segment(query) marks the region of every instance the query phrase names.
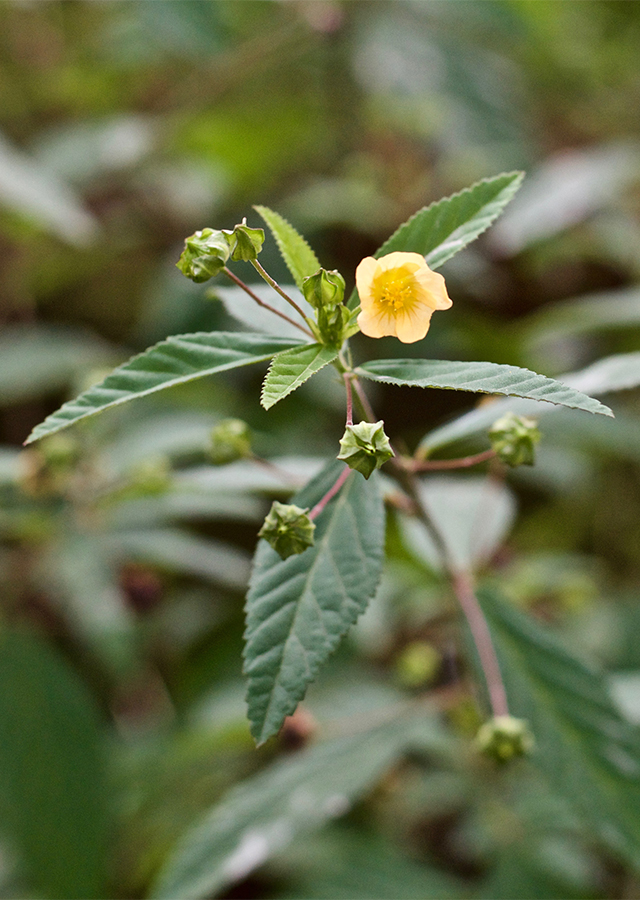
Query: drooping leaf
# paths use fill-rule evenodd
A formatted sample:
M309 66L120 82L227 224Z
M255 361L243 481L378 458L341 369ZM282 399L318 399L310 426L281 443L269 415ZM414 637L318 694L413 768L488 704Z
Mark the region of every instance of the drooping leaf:
M364 611L377 586L382 566L385 522L384 509L375 474L367 481L354 471L316 520L315 544L303 553L284 560L263 540L258 544L247 602L245 672L248 677L247 701L253 736L261 744L279 730L285 717L292 713L321 666L359 615ZM333 485L344 470L343 464L333 460L292 502L303 508L314 506Z
M356 369L357 373L378 382L402 385L438 388L493 394L502 394L545 401L564 406L612 416L611 410L598 401L563 383L520 367L484 362L468 362L412 359L378 360L365 363Z
M0 809L3 831L18 852L20 868L35 895L56 898L89 898L106 896L107 801L99 721L96 707L76 674L60 655L40 640L26 633L4 631L0 640Z
M488 429L491 424L510 410L517 414L538 418L558 411L556 407L547 404L529 400L513 399L503 399L481 406L430 432L420 443L421 452L430 453L439 448L477 433ZM640 353L633 352L606 357L581 370L559 376L557 380L570 387L580 391L598 395L632 388L640 385Z
M345 814L353 804L407 748L422 746L440 752L446 744L436 720L423 712L418 716L404 712L369 730L323 742L300 752L294 757L277 761L264 771L233 788L224 800L185 836L161 873L153 895L155 899L180 897L184 900L197 900L211 896L227 886L242 879L296 839L322 826L325 822Z
M297 346L299 342L289 339L231 332L213 332L183 335L171 337L140 354L116 369L103 381L84 392L76 399L65 404L34 429L26 443L56 432L80 420L113 407L167 388L230 369L267 360L282 350Z
M470 187L421 209L395 231L374 255L378 258L395 251L416 252L422 254L431 268L436 269L483 233L500 214L519 188L524 176L523 172L511 172L480 181ZM352 309L357 304L357 293L354 289L348 304Z
M287 350L274 357L264 380L261 397L261 405L267 410L296 389L326 365L336 359L338 354L337 350L316 343Z
M258 205L254 207L267 224L276 240L282 256L298 288L302 289L303 279L317 272L321 266L314 252L306 241L281 215L266 207Z
M640 862L640 732L618 714L608 694L603 676L579 658L568 652L554 636L498 597L494 591L485 589L478 594L496 646L512 715L527 719L535 735L536 749L532 759L538 763L554 787L587 817L595 831L613 851L621 854L638 869Z

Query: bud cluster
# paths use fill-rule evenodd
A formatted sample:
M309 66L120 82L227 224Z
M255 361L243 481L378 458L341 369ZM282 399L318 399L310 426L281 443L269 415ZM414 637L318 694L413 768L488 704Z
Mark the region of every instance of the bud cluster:
M343 304L345 288L345 282L338 270L327 270L320 268L316 273L304 279L302 288L305 298L316 311L316 321L306 320L317 340L324 345L340 348L345 339L359 329L350 327L352 312Z
M185 249L176 265L184 275L197 283L205 282L219 273L225 266L228 259L245 261L256 259L261 250L265 237L264 230L249 228L244 218L242 223L235 226L233 230L215 230L208 228L196 232L185 240Z

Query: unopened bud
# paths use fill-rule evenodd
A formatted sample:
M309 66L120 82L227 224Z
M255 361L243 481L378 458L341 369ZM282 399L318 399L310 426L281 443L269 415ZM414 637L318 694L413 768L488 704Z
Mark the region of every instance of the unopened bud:
M291 555L299 554L314 544L314 538L315 524L309 519L308 510L274 501L259 533L259 537L264 538L283 559L287 559Z
M356 425L347 425L344 435L340 442L340 452L337 458L346 462L349 467L362 473L366 479L378 468L394 456L389 440L384 431L384 424L382 420L375 423L361 422Z
M518 416L512 412L508 412L494 423L489 431L492 447L499 459L508 465L514 467L521 465L533 465L535 457L535 445L540 439L541 435L537 427L537 421L529 417Z
M224 233L210 228L206 228L196 232L185 240L185 249L176 265L184 275L197 283L205 282L220 272L225 265L230 255L229 245Z
M495 717L483 724L478 731L476 742L481 752L501 763L506 763L516 757L527 755L533 750L535 742L533 735L526 721L507 715Z
M261 251L265 238L265 233L263 229L259 228L250 228L246 223L246 218L244 218L241 224L236 225L232 231L223 230L223 233L227 241L232 260L237 261L241 260L246 261L256 259Z
M345 290L345 280L337 270L327 270L320 268L316 273L303 279L302 291L306 299L316 310L327 307L332 308L342 303Z
M230 418L221 421L214 427L211 433L210 458L214 465L223 465L251 456L251 435L249 427L245 422L239 419Z

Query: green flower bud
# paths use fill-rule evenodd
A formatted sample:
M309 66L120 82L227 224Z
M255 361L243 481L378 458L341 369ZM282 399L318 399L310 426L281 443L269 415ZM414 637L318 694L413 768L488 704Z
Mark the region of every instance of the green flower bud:
M309 519L308 510L274 501L259 533L259 537L264 538L284 560L292 555L299 554L314 544L314 538L315 524Z
M383 420L375 423L361 422L356 425L347 425L344 435L340 442L340 452L337 458L346 462L349 467L361 472L367 480L374 471L395 455L390 445L389 440L384 431L384 425Z
M233 231L222 231L228 244L232 260L237 261L241 260L246 261L256 259L261 251L265 238L265 233L263 229L259 228L255 229L248 226L244 217L242 223L235 226Z
M319 310L326 307L332 308L342 303L344 297L345 287L345 280L337 270L327 271L321 267L316 273L303 279L302 291L305 297L311 306Z
M541 435L538 429L536 420L529 417L515 415L513 412L508 412L494 423L489 431L489 436L493 449L501 460L508 465L514 467L521 465L533 465L535 455L534 446L540 439Z
M185 249L176 265L184 275L197 283L203 283L218 274L225 265L230 253L228 242L223 232L207 228L196 232L185 240Z
M348 326L351 316L351 312L347 307L340 305L332 308L328 307L317 309L317 323L309 319L306 320L317 340L324 345L339 349L348 335Z
M412 641L402 651L396 660L395 669L396 678L402 686L409 688L417 688L429 683L434 679L442 662L441 655L433 645L425 641Z
M249 427L244 421L234 418L230 418L221 421L214 427L211 433L210 458L214 465L224 465L242 458L248 458L251 454L251 435Z
M495 717L481 725L476 738L477 745L481 752L503 764L516 757L527 755L533 750L535 742L533 735L526 721L507 715Z

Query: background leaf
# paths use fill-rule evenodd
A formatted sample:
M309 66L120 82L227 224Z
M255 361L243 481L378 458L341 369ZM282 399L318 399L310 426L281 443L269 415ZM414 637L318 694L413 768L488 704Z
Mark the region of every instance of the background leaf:
M580 659L567 651L553 635L500 599L494 591L484 589L478 594L495 642L512 714L529 720L537 741L534 761L538 761L552 784L589 818L594 830L609 847L625 856L637 869L640 865L640 732L621 718L614 707L600 674Z
M297 343L289 339L231 332L215 332L175 336L163 341L114 370L107 378L64 405L33 430L26 444L58 431L80 420L110 408L170 387L234 368L266 360Z
M104 763L100 742L100 729L97 712L90 696L76 674L58 654L39 639L25 633L5 631L0 640L0 805L3 831L16 846L25 875L37 894L55 898L89 898L105 896L105 867L107 816Z
M264 380L261 397L261 404L267 410L295 390L323 367L337 358L338 354L337 350L318 344L314 344L286 350L274 357Z
M303 279L318 271L321 267L316 255L306 241L282 216L265 206L253 206L266 222L276 240L283 258L298 288L302 289Z
M303 553L284 560L263 540L258 544L247 602L245 672L248 677L247 699L253 736L261 744L279 730L285 717L292 713L322 664L337 646L341 638L364 610L376 588L382 569L385 524L384 507L375 476L367 481L357 473L352 473L338 494L316 519L315 544ZM343 464L333 460L292 502L302 507L311 507L323 497L343 470Z
M214 295L220 298L228 313L253 332L259 331L301 341L303 333L298 328L256 303L242 288L235 286L216 286L213 290ZM291 316L292 309L289 303L268 285L263 283L251 285L251 290L258 295L260 299L279 311ZM308 317L314 319L314 311L301 292L295 285L281 284L282 288L298 305Z
M355 371L375 381L393 384L426 387L431 387L524 397L611 416L613 412L598 401L560 382L519 367L485 362L465 362L430 360L402 359L398 360L378 360L365 363Z
M162 872L153 895L155 899L178 897L188 900L209 897L226 886L242 879L291 842L330 820L346 813L357 798L378 779L385 769L409 747L425 747L438 750L446 746L435 719L422 712L419 716L400 714L369 730L333 739L311 747L290 758L281 759L256 776L240 784L199 824L187 833Z

